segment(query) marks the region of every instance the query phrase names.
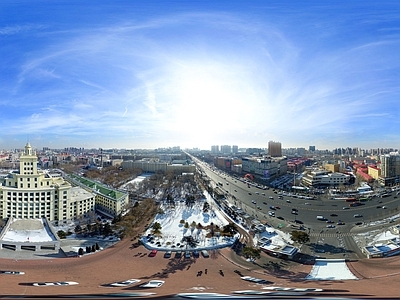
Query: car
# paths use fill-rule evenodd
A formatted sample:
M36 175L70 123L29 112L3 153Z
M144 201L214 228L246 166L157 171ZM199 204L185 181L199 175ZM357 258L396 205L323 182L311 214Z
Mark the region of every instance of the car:
M241 279L247 281L256 283L261 284L268 284L272 282L262 279L256 278L249 276L242 276Z
M255 194L259 195L259 192L255 192Z
M235 192L237 192L236 188L234 191Z
M265 193L262 193L263 196L265 196Z
M334 213L332 214L329 215L333 217L339 216L337 214Z
M0 271L0 274L11 275L23 275L26 273L19 271L15 271L3 270L5 271Z
M275 210L276 209L275 206L271 206L269 207L271 210Z
M157 288L162 286L165 282L166 281L158 280L151 280L141 285L138 286L141 288Z
M364 217L360 214L353 214L355 215L352 217L357 218Z
M69 281L61 281L59 282L38 282L31 284L34 286L62 286L75 285L79 284L77 282Z
M207 250L201 250L201 253L204 258L208 258L209 256L209 254Z
M296 208L292 208L292 213L293 211L298 212L298 209Z
M193 257L198 258L199 258L199 251L195 250L193 252Z
M286 201L287 203L291 203L291 201L287 199Z
M382 209L387 209L387 207L386 206L382 206Z
M172 251L166 251L164 255L164 258L170 258L172 254Z
M326 223L335 223L333 221L329 220L327 220Z
M269 196L269 199L275 199L271 196Z
M256 204L258 203L254 200L250 201L254 204Z
M304 203L304 205L312 205L309 203Z
M356 222L355 225L362 225L364 223L362 222Z
M276 209L282 209L278 206L275 206Z
M292 209L291 213L295 215L298 215L298 212L297 211L293 211Z
M149 257L155 257L157 253L157 250L153 249L155 250L153 250L149 253Z
M270 211L268 212L269 216L274 217L275 216L275 212L274 211Z
M257 209L261 210L263 209L259 206L257 206Z
M343 210L345 210L349 209L349 207L343 207Z
M304 222L300 220L296 220L298 219L294 220L295 223L300 224L304 224Z
M268 205L268 203L264 201L263 203L264 205Z
M283 220L285 219L281 216L278 216L277 219Z
M382 208L382 206L376 206L377 210L378 209Z
M131 279L127 280L118 282L111 283L110 286L121 287L125 287L139 282L142 280L136 279Z
M247 194L251 195L253 194L249 193Z
M335 225L331 224L326 226L328 228L335 228Z
M191 258L191 255L189 251L185 251L184 256L186 258Z
M177 251L175 254L175 258L179 258L178 259L182 257L182 251Z
M337 225L345 225L345 223L341 221L337 222Z

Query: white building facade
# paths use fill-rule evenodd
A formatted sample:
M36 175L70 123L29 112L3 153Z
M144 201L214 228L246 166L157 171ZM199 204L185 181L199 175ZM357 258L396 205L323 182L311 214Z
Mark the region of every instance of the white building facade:
M54 176L37 168L38 158L29 143L27 143L24 151L20 157L20 162L19 171L12 172L2 179L2 185L0 185L0 218L7 218L12 217L20 219L32 219L45 218L50 221L59 220L66 220L75 218L95 209L95 195L82 189L78 190L72 186L60 176Z

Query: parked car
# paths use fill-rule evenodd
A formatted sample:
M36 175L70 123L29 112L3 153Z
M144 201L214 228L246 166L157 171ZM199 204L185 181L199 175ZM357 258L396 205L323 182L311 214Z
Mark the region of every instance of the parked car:
M77 282L69 281L61 281L59 282L39 282L33 283L33 286L62 286L75 285L79 284Z
M172 254L172 251L166 251L164 255L164 258L170 258Z
M274 211L270 211L268 212L269 216L274 217L275 216L275 212Z
M184 256L186 258L191 258L190 252L189 251L185 251Z
M209 256L209 254L207 250L202 250L201 253L204 258L208 258Z
M4 271L0 271L0 274L11 275L22 275L26 273L19 271L10 271L6 270Z
M166 281L158 280L151 280L147 282L139 286L139 287L144 288L157 288L162 286L165 282Z
M198 258L199 258L199 251L195 250L193 252L193 257Z
M263 204L266 205L267 205L267 202L264 201Z
M153 257L156 256L157 252L158 251L154 249L154 250L151 251L149 255L149 257Z
M175 258L179 258L178 259L182 257L182 251L177 251L175 254Z
M125 287L139 282L142 280L136 279L131 279L127 280L118 282L111 283L110 286L119 287Z

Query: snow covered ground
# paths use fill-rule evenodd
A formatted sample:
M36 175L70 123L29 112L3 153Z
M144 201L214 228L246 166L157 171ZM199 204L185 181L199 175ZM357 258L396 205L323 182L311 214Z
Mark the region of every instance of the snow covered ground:
M161 204L161 209L165 212L156 216L154 222L161 223L161 235L150 241L145 237L151 234L152 230L150 227L146 232L142 241L148 249L169 250L178 250L184 247L186 248L186 244L182 245L182 238L186 236L191 236L198 241L196 249L209 249L222 248L233 244L237 237L224 237L216 233L214 237L207 237L208 230L204 228L212 224L217 225L220 229L229 223L215 206L213 201L209 195L206 195L204 199L197 201L191 208L186 206L185 202L177 202L174 210ZM203 228L199 229L194 227L185 228L181 221L182 220L190 225L194 222L197 224L201 224ZM203 207L205 200L212 206L208 212L203 212Z
M305 279L312 280L355 280L359 279L348 269L344 259L317 259L311 271Z
M6 241L15 242L45 242L57 240L51 233L47 231L43 223L42 219L14 219L9 228L5 233L2 240Z

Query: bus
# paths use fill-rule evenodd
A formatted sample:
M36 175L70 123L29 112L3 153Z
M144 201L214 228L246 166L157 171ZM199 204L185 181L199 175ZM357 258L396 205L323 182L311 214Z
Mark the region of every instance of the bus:
M355 198L346 198L345 201L348 202L354 202L359 201Z

